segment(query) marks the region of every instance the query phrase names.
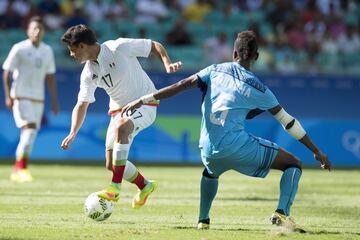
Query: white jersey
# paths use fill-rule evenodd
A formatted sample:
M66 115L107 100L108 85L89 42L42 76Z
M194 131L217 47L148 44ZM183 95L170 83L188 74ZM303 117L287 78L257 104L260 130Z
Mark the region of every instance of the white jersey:
M55 67L55 62L53 52L50 46L42 42L36 48L29 39L16 43L12 48L8 56L2 66L4 70L11 71L13 80L10 92L10 96L14 98L25 98L43 101L45 98L45 84L44 82L47 74L54 74L56 70Z
M97 87L103 88L110 97L109 110L116 110L128 103L142 96L155 91L156 89L153 83L142 68L137 58L138 57L148 57L151 51L151 40L145 39L138 39L118 38L120 39L107 41L101 45L101 48L96 62L94 61L87 61L81 74L80 89L78 96L78 102L94 102L95 100L94 94Z

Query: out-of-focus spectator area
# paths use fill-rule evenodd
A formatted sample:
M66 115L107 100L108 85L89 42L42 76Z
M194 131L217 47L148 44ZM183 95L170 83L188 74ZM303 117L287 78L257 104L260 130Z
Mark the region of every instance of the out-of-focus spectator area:
M224 1L204 0L60 0L0 0L0 59L2 63L13 44L26 38L24 29L28 18L36 14L43 16L47 30L45 41L54 48L58 68L78 67L74 60L70 59L66 48L59 40L67 27L81 23L90 25L96 32L100 42L120 37L147 38L164 43L173 61L182 60L185 70L192 71L211 64L231 60L232 44L237 32L251 28L257 33L260 46L260 57L255 67L257 72L356 74L360 74L360 0L230 0ZM154 70L162 69L161 61L155 60L143 61L144 68Z

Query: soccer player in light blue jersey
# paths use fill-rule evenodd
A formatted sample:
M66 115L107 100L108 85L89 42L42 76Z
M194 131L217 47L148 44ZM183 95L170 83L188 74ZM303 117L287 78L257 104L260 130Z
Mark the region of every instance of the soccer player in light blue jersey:
M259 56L255 33L251 31L243 31L238 34L234 43L233 62L212 65L187 78L172 85L159 90L155 93L146 95L128 104L122 111L126 113L135 109L142 105L152 101L167 98L192 87L198 86L203 94L201 134L199 146L201 151L201 157L205 167L201 181L200 209L198 227L200 229L208 229L210 225L209 211L218 189L218 178L225 172L232 169L249 176L264 178L268 173L270 169L277 169L283 171L280 183L280 196L277 208L270 219L273 224L286 226L293 230L297 229L295 223L290 216L290 209L295 197L302 172L301 161L293 155L272 142L252 135L245 131L245 119L250 119L265 111L269 111L282 125L287 132L306 146L314 154L314 158L319 161L322 168L330 170L331 164L326 155L314 144L297 119L293 117L285 111L269 88L264 85L250 69L251 65Z

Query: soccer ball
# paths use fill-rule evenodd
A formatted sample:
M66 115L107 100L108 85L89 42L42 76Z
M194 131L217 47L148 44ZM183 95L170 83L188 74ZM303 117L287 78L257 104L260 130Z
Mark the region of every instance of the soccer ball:
M109 218L112 213L113 209L113 203L107 200L99 198L96 194L97 193L92 193L86 198L84 206L84 211L87 217L97 221L102 221L108 218Z

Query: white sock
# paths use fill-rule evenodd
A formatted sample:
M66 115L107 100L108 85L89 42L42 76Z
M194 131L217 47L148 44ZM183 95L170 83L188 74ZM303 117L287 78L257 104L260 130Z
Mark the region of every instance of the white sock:
M123 177L126 181L131 182L135 179L138 173L138 171L134 164L129 161L126 162L126 166L125 168Z
M37 133L37 129L29 128L27 128L21 131L20 140L17 147L16 152L16 157L17 159L22 157L25 155L29 155L31 152Z
M125 165L126 161L128 158L129 150L130 148L130 144L123 144L115 143L113 147L113 166L118 166Z

